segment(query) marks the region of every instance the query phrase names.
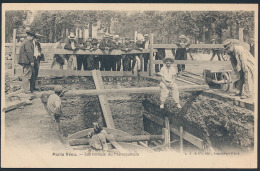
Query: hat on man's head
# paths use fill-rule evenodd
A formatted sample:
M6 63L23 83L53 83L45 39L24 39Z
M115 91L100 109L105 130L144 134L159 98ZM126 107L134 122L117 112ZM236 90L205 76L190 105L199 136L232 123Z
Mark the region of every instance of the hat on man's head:
M179 38L180 39L186 39L188 38L184 35L180 35Z
M25 32L29 35L36 37L35 32L31 31L32 30L28 30Z
M172 57L165 57L163 60L163 61L165 64L167 60L171 60L172 64L173 63L175 59Z
M43 36L41 34L37 33L35 35L36 38L41 38Z
M109 38L109 33L105 33L104 38Z
M115 35L114 38L115 39L119 39L119 35Z
M89 38L85 41L88 42L92 42L92 38Z
M92 45L97 45L98 44L98 40L95 38L93 38L92 41Z
M75 35L72 31L68 37L70 39L75 39Z
M147 38L149 37L149 34L145 34L144 37Z
M56 87L55 85L54 91L58 93L63 91L63 86L59 85L57 85Z
M235 39L226 39L223 43L224 48L227 48L233 45L239 45L240 41L239 43L239 40Z

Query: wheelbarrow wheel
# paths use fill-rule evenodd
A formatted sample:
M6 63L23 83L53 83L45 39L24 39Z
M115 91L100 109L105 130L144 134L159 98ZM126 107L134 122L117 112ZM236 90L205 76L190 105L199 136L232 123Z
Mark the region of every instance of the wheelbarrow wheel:
M222 90L227 92L229 90L230 86L230 78L228 73L222 73L220 77L222 81L223 80L227 83L221 84L221 88Z

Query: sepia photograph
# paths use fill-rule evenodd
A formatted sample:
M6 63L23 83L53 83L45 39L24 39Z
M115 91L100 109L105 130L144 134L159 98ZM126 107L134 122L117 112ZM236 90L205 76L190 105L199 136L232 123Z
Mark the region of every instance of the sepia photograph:
M169 4L137 3L127 4L121 3L113 4L77 3L73 4L23 3L2 3L1 74L1 167L6 168L172 168L257 168L258 80L258 4Z

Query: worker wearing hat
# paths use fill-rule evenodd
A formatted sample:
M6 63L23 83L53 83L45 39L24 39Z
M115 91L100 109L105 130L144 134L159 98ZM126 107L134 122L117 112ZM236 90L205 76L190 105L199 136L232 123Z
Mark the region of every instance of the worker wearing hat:
M64 49L71 50L73 51L78 49L78 42L76 41L76 37L74 33L72 31L68 37L68 39L66 39ZM67 58L68 65L67 63L67 69L72 70L76 70L77 68L77 59L76 55L68 55L66 56Z
M212 50L212 54L213 53L211 58L210 60L211 62L214 58L216 54L217 56L219 61L221 61L221 56L220 58L221 54L220 49L213 48ZM210 41L212 41L212 44L216 44L217 42L214 38Z
M63 91L64 87L60 85L56 85L54 88L54 92L56 93L50 95L47 102L47 109L49 113L53 116L58 123L60 122L60 118L62 113L61 98L59 97L63 96L63 95L65 91Z
M188 41L188 38L184 35L180 35L179 38L179 42L177 43L176 44L178 48L176 51L175 61L176 60L187 60L187 49L190 44ZM183 71L185 70L185 64L177 64L178 72L178 74Z
M107 146L105 134L103 133L103 129L100 123L96 122L93 122L93 130L90 132L88 136L91 138L90 142L91 150L96 151L104 151L108 150L108 146Z
M165 102L170 92L172 95L172 97L178 109L182 108L179 102L179 93L175 78L177 74L175 69L172 65L174 62L174 58L172 57L167 57L163 59L163 61L165 64L166 65L162 67L160 72L159 75L161 76L161 80L160 84L161 92L160 99L161 103L160 108L163 109L164 107Z
M38 90L35 86L35 85L38 75L40 65L40 61L43 61L44 59L44 54L42 54L41 44L40 43L40 39L42 36L41 34L37 33L35 33L35 38L33 39L34 51L34 72L33 72L31 80L32 84L32 90Z
M34 85L32 77L34 73L34 48L33 39L36 37L34 32L29 30L27 32L26 30L27 36L26 40L23 41L20 47L18 59L18 64L22 66L23 68L23 75L22 84L22 88L24 91L24 93L28 93L33 92Z
M109 34L107 33L105 33L104 37L100 43L99 48L107 53L112 50L113 50L113 43L109 38ZM103 55L101 59L101 70L105 70L104 69L107 71L110 71L112 67L113 59L112 60L111 56L107 55Z
M120 71L121 65L121 63L122 55L116 55L112 58L114 58L112 69L114 71ZM115 41L113 42L114 44L114 49L117 50L122 50L123 46L122 43L119 42L119 35L115 35L114 37Z
M223 42L224 49L230 57L230 60L234 71L238 79L237 81L233 80L235 87L237 90L235 95L239 96L242 98L253 98L254 96L254 66L256 63L255 59L252 55L246 48L241 45L240 44L239 40L233 39L228 39Z

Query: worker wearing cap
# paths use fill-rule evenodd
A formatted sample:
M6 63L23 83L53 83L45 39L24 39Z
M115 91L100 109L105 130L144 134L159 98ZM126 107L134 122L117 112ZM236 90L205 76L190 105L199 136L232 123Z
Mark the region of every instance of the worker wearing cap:
M184 35L180 35L179 38L179 42L176 44L178 48L176 51L175 61L176 60L187 60L187 49L190 44L188 41L188 38ZM178 74L183 71L185 70L185 64L177 64L178 72Z
M210 60L211 62L214 58L216 54L217 56L219 61L221 61L220 53L220 49L214 49L213 47L212 52L213 53L211 58ZM217 43L215 39L212 39L212 44L216 44Z
M115 54L113 63L112 68L112 70L115 71L120 71L121 65L121 63L122 55L116 55ZM119 35L115 35L114 37L115 41L113 42L114 44L114 49L121 50L122 50L123 46L122 43L119 42Z
M60 98L64 93L66 91L63 91L63 86L59 85L56 85L54 89L55 93L50 95L47 102L47 109L48 111L54 118L58 123L60 122L60 118L62 113L61 98Z
M73 51L78 49L78 42L76 41L76 37L74 33L72 32L71 31L70 36L69 35L67 40L66 38L64 49L70 50L74 50ZM67 69L72 70L70 69L75 70L77 69L77 60L76 55L72 55L74 54L70 55L66 55L67 60L68 64L67 65Z
M88 136L91 138L90 143L91 149L94 151L104 151L108 150L108 146L107 146L105 134L102 132L104 131L102 127L98 122L94 122L93 125L93 131L90 132Z
M233 83L237 89L236 94L242 98L248 98L251 96L253 99L254 91L254 71L255 59L247 49L241 45L240 45L238 40L234 39L226 39L223 44L225 50L230 57L230 59L233 69L235 73L239 79Z
M174 62L174 58L172 57L166 57L162 60L165 64L166 65L162 67L160 72L159 74L162 78L160 85L161 92L160 99L161 103L160 108L163 109L164 107L165 102L170 92L172 95L172 97L178 109L182 108L179 102L179 92L178 88L176 84L175 78L177 74L175 69L172 65Z
M33 87L34 89L33 83L33 79L31 79L34 71L34 48L33 39L36 37L34 32L32 31L27 31L27 36L26 40L23 41L20 47L20 49L18 59L18 64L22 66L23 68L23 69L22 88L24 92L24 93L28 93L33 92Z
M90 67L91 67L90 70L94 70L94 69L98 70L99 68L99 61L101 61L102 56L95 55L91 55L92 62L91 60ZM99 49L98 44L99 43L97 39L95 38L93 38L91 44L90 52L91 50L91 52L93 51L97 51L95 50Z
M107 53L113 49L113 43L109 38L109 34L107 33L105 33L103 40L100 42L99 49L103 50ZM109 55L102 55L101 62L101 66L100 70L104 70L105 69L106 71L110 71L111 69L111 59Z

